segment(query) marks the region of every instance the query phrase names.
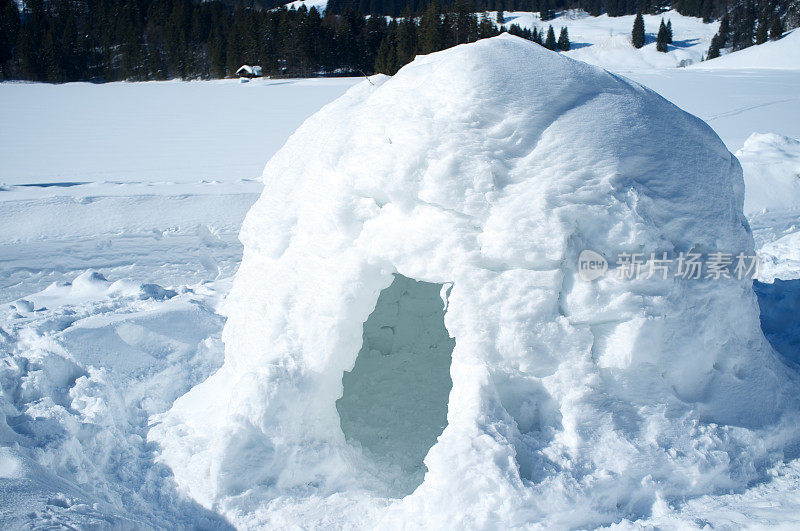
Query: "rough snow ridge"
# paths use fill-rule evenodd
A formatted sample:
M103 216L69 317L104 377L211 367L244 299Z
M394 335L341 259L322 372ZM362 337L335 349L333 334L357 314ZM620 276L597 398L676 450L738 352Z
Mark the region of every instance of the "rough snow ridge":
M760 333L756 299L748 281L617 280L613 275L589 284L576 279L577 254L586 247L613 256L620 251L665 252L698 250L753 253L753 239L742 211L744 189L740 165L706 124L637 84L507 35L418 58L395 76L362 83L306 121L264 168L265 191L247 216L240 235L245 255L225 307L225 363L218 372L177 401L149 432L182 489L206 507L213 507L238 525L330 524L360 527L409 525L440 528L538 524L563 527L586 527L660 515L683 500L738 489L767 476L767 469L796 438L798 385ZM385 496L397 478L345 441L336 411L344 371L352 368L361 344L362 325L395 272L419 280L452 285L444 324L454 339L447 427L424 461L428 471L416 492L399 500Z

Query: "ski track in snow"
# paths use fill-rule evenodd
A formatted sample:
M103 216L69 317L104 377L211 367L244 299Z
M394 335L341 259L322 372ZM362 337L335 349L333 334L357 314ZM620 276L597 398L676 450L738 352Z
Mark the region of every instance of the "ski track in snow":
M755 105L747 106L737 109L703 118L707 122L711 122L720 118L724 118L739 115L749 111L777 104L800 101L800 97L795 98L791 98L762 103Z
M0 84L0 120L13 126L0 129L0 353L0 520L5 528L60 526L127 528L185 526L224 528L228 523L178 493L168 468L153 462L155 448L145 440L151 425L178 397L213 373L222 363L220 307L241 257L238 228L262 186L255 180L267 159L305 118L359 80L336 79L276 83L261 79L244 85L233 81L61 85ZM775 71L768 74L729 70L636 70L618 70L710 122L733 152L741 148L752 132L770 132L800 139L800 106L794 92L800 84L800 71ZM790 358L798 349L797 298L800 293L800 209L755 212L750 218L757 245L775 262L757 291L762 309L762 327L776 348ZM621 529L643 524L661 526L740 525L747 523L786 524L800 503L795 493L800 485L800 465L796 461L772 471L773 480L740 493L690 500L680 507L668 507L645 522L620 522Z

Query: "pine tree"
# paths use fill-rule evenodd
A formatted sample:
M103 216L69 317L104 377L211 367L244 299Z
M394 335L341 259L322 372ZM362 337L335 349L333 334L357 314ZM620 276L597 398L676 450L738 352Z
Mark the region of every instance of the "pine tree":
M672 44L673 42L673 31L671 22L671 18L667 23L666 27L667 31L667 44Z
M13 74L12 63L14 47L16 43L20 21L17 6L14 0L0 0L0 80L12 78Z
M497 11L497 15L496 20L497 24L501 25L505 23L504 11L501 9Z
M546 39L544 45L547 49L555 51L557 48L557 43L552 25L550 25L547 34Z
M720 41L721 40L719 34L715 34L712 38L710 46L705 59L712 59L720 57L721 46Z
M226 52L227 44L221 32L214 28L212 30L209 45L210 74L216 78L220 78L225 77L226 63Z
M721 18L720 23L718 34L721 39L720 43L720 47L724 47L727 45L728 41L729 34L731 30L730 27L730 20L727 14Z
M638 49L643 47L645 43L645 28L643 18L641 13L637 13L634 21L631 40L634 47Z
M412 61L415 56L417 48L416 38L418 32L414 17L409 15L405 17L399 22L397 30L396 48L397 60L400 66L402 66Z
M43 3L39 0L33 0L26 3L24 11L25 22L21 24L17 36L17 42L15 46L19 71L19 78L34 81L44 81L44 69L41 48L45 18Z
M483 13L478 24L478 39L488 38L495 36L499 34L499 28L493 22L488 14Z
M439 6L436 2L432 2L425 10L420 20L419 33L419 49L422 54L428 54L443 48L445 39L444 26Z
M557 46L559 51L569 51L570 47L570 42L569 40L567 27L562 27L561 30L560 35L557 42Z
M730 47L735 51L741 50L754 44L757 22L757 17L756 6L752 1L745 4L739 4L731 13Z
M777 40L781 38L784 32L784 27L783 23L777 15L773 17L770 29L770 33L769 38L772 40Z
M657 51L664 53L668 52L668 32L667 28L662 18L657 36L656 47Z
M51 83L58 83L64 81L63 74L59 65L55 40L53 33L52 25L45 30L43 39L40 44L44 71L44 80Z
M755 44L759 45L764 43L768 40L769 36L766 20L762 19L759 20L757 29L755 37Z
M545 21L550 20L554 18L554 13L551 7L549 0L540 0L540 20Z
M472 7L464 0L457 0L455 8L456 11L454 28L455 32L455 44L461 44L471 42L477 39L477 19L472 11Z
M391 28L386 36L379 45L377 52L374 68L377 73L382 73L388 75L394 75L398 68L397 56L395 42L395 29Z
M712 21L713 1L711 0L701 0L700 5L700 10L699 14L702 19L704 23L709 23Z

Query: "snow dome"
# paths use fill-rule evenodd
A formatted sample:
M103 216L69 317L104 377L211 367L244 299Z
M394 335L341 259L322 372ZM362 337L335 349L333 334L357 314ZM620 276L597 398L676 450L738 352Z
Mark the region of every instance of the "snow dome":
M742 212L743 184L740 165L706 124L637 84L507 34L418 58L391 78L377 76L358 85L306 121L264 168L264 191L241 227L244 257L225 307L226 362L216 374L181 398L150 432L181 488L199 502L222 512L236 525L331 525L365 527L423 526L438 528L527 525L589 526L654 515L677 499L740 488L754 480L794 441L798 390L793 372L781 363L760 332L756 299L748 279L621 278L611 273L588 283L578 277L577 256L588 248L610 259L625 251L676 253L695 250L753 254L753 240Z

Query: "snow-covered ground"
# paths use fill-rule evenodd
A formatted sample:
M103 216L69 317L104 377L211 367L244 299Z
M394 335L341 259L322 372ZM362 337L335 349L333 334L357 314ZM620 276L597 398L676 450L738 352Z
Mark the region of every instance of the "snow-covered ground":
M279 80L259 79L244 84L236 80L189 82L110 83L106 84L74 83L62 85L3 83L0 101L0 117L4 126L0 130L0 184L27 184L53 182L153 182L192 182L221 180L258 179L265 163L305 118L346 90L355 80L338 77L334 79Z
M0 445L0 518L4 528L54 524L131 527L184 525L223 526L218 516L179 494L170 469L154 461L158 448L146 439L153 421L170 408L174 400L215 372L222 362L220 303L227 294L243 250L236 236L244 216L262 189L258 179L264 164L304 119L363 79L257 80L245 84L234 81L47 85L0 83L0 322ZM796 195L800 156L800 70L674 69L680 59L698 59L716 29L671 15L676 41L688 41L667 55L624 47L619 35L629 35L633 17L587 19L580 15L565 23L576 46L569 56L604 65L655 90L682 108L704 119L742 161L748 191L745 206L759 249L768 261L761 275L762 326L777 349L788 356L797 351L797 280L800 276L800 198ZM700 526L703 521L734 526L746 523L789 525L797 507L798 465L792 462L772 470L774 479L726 496L704 496L677 507L665 504L647 520L654 525ZM646 20L647 32L654 32L661 17Z

